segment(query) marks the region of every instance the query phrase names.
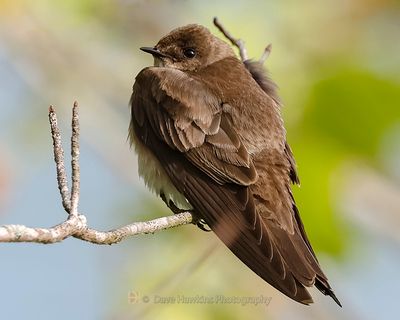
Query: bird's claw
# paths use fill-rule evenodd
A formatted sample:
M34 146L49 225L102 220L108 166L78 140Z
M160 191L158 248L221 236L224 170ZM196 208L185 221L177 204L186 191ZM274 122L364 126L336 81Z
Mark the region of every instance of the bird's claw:
M210 232L212 231L208 226L206 222L205 223L204 219L199 219L196 223L197 227L202 230L206 232Z

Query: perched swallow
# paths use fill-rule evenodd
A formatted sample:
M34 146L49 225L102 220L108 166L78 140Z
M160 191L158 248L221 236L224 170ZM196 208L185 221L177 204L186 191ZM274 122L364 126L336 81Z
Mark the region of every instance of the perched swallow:
M129 131L130 140L138 155L139 173L149 188L161 197L173 211L190 210L199 218L198 223L203 229L207 225L243 263L271 285L289 297L303 304L309 304L313 301L306 287L314 286L324 294L330 296L340 305L321 268L305 232L291 190L291 184L299 182L293 155L287 141L275 85L266 75L261 65L256 62L239 60L229 45L211 34L205 27L198 25L189 25L174 30L164 37L153 47L140 48L154 57L154 66L145 68L137 75L131 98L131 119Z

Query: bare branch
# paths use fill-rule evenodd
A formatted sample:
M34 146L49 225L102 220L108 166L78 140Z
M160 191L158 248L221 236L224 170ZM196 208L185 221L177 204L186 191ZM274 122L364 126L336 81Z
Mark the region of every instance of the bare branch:
M80 190L80 178L79 155L80 154L79 147L79 121L78 108L78 104L75 100L73 107L72 126L71 149L71 156L72 178L71 203L71 207L70 214L74 215L78 215L78 206Z
M60 224L50 228L32 228L21 225L12 225L0 226L0 242L30 242L46 244L59 242L71 236L86 241L96 244L109 245L117 243L126 238L132 236L151 233L191 223L192 221L192 214L189 212L184 212L179 214L158 218L150 221L133 223L114 230L104 232L95 230L87 227L86 217L83 215L70 215L66 221Z
M70 215L68 219L62 223L50 228L32 228L21 225L12 225L0 226L0 242L32 242L46 244L59 242L70 236L79 230L85 228L86 222L83 216L79 216Z
M62 204L65 210L69 213L71 205L70 201L70 197L66 172L64 162L64 152L62 146L61 139L61 135L58 127L56 114L53 106L49 106L49 118L53 143L54 159L56 163L56 167L57 175L58 186L61 196L62 200Z
M269 45L265 48L263 53L259 60L260 63L263 64L264 64L267 59L269 56L271 52L272 48L272 44L267 44Z
M245 46L245 42L242 39L233 37L229 31L224 27L218 19L217 17L214 17L213 22L214 24L223 34L232 44L234 46L238 48L241 59L243 62L249 59L248 57L247 50ZM269 44L264 50L262 55L259 60L260 64L264 64L271 52L272 46L272 44Z
M80 152L79 147L79 134L80 130L79 123L78 103L75 101L72 112L71 158L72 174L72 190L71 195L69 194L67 177L64 162L64 153L61 142L61 135L58 127L56 113L54 107L50 105L49 112L49 119L53 143L54 159L56 164L58 185L64 209L68 214L67 220L51 228L33 228L22 225L10 225L0 226L0 242L31 242L47 244L52 243L59 242L70 236L96 244L112 244L117 243L127 237L141 234L152 233L182 225L189 224L193 221L193 215L189 212L185 212L178 214L159 218L144 222L137 222L112 230L103 232L92 229L87 226L87 218L78 212L80 179L79 156Z
M248 60L247 50L245 46L245 44L243 40L238 38L234 38L225 28L219 21L217 17L214 17L213 22L216 27L222 32L227 39L231 41L232 45L236 46L239 50L239 53L242 61L244 61Z
M144 234L154 233L158 231L167 229L192 223L193 217L190 212L184 212L178 214L167 216L144 222L137 222L124 226L120 228L105 232L99 231L93 229L87 228L80 232L75 233L73 236L76 238L96 244L109 245L117 243L127 237Z

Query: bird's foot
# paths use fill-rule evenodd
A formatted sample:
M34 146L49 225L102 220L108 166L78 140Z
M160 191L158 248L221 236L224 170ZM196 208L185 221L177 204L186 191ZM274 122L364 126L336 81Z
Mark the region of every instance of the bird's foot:
M194 210L181 209L176 206L173 202L172 200L167 201L165 194L161 192L160 196L163 201L174 214L180 214L178 213L188 212L192 213L193 219L192 223L194 224L200 229L204 231L208 232L212 231L208 226L204 219L200 218L198 218L194 211Z
M196 224L198 228L206 232L208 232L212 231L209 227L207 223L203 220L205 219L198 219L195 224Z
M188 211L190 210L186 210L178 208L173 202L172 200L167 201L165 194L163 193L161 193L160 196L163 201L171 211L175 214L183 213L184 212Z

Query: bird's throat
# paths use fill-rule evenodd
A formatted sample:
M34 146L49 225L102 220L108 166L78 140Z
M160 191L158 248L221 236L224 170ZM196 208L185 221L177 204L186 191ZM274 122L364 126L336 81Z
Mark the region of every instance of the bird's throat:
M165 67L165 63L164 62L161 58L154 56L154 66L157 67Z

